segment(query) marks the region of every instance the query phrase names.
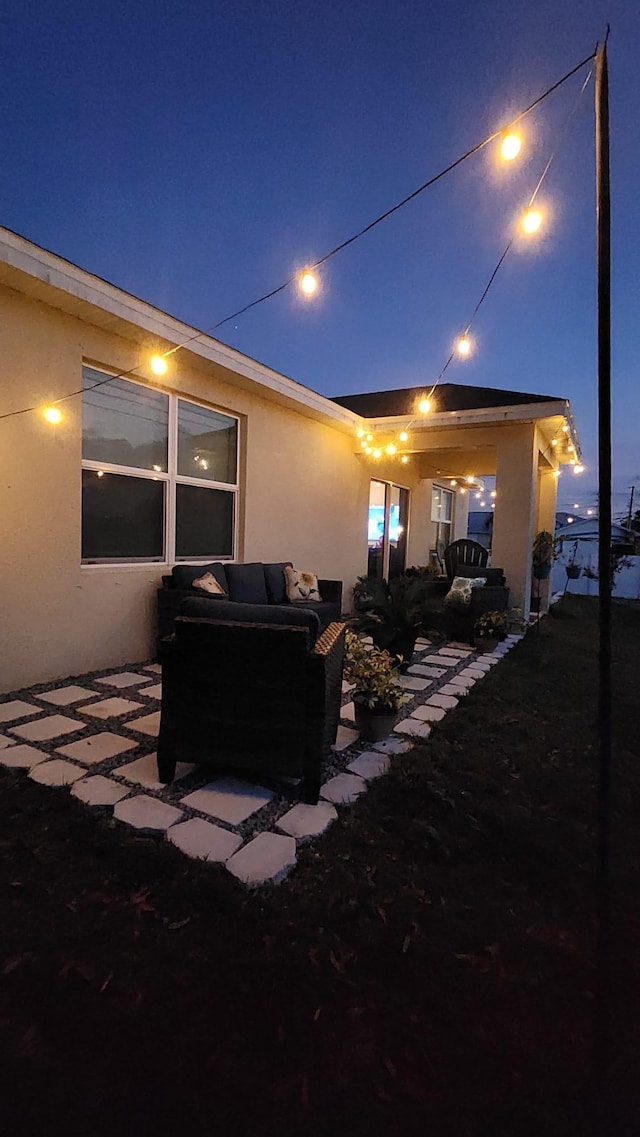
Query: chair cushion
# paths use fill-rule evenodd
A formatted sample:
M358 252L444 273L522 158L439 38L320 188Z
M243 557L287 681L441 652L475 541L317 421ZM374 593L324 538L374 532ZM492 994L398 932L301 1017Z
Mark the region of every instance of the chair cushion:
M273 604L280 605L287 603L285 572L285 568L291 566L291 562L285 562L281 563L271 563L263 565L266 588L269 602Z
M320 618L315 612L292 605L268 605L247 604L208 597L187 597L180 603L180 616L246 624L251 623L306 628L309 633L309 646L313 647L320 632Z
M471 603L474 588L480 588L486 584L486 577L470 578L456 575L449 591L444 599L446 605L454 606L460 608L468 608Z
M192 583L192 587L199 590L212 595L222 596L226 596L226 592L212 573L206 571L202 576L195 579Z
M265 605L269 603L265 580L264 567L262 563L248 563L246 564L230 564L226 566L226 572L228 583L228 594L232 601L241 603Z
M299 570L291 566L285 568L287 598L292 602L297 601L321 601L322 597L319 592L317 575Z
M192 588L194 580L210 572L227 593L228 587L224 565L218 562L206 565L200 565L178 564L173 567L172 574L175 588L181 590Z

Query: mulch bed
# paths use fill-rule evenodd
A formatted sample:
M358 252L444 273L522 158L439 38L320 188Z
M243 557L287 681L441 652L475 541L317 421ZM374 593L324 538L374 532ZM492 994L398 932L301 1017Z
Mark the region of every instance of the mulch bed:
M629 1134L640 1131L636 1040L640 1009L637 675L640 606L615 605L616 763L613 817L614 911L611 1062L604 1086L593 1076L595 812L596 791L597 605L587 598L567 597L434 731L427 745L401 758L322 839L300 850L298 870L277 890L248 894L222 868L190 862L167 844L116 828L58 789L48 790L9 770L0 775L3 918L0 928L1 1117L11 1137L49 1132L75 1134L253 1133L342 1134L532 1135Z

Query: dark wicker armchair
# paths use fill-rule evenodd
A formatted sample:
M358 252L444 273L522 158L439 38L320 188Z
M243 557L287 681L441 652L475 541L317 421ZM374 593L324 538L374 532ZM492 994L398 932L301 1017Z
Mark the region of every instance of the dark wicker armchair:
M161 719L157 754L159 779L166 784L173 780L177 760L202 763L217 769L244 770L258 778L269 774L303 778L304 801L317 803L323 768L336 737L340 711L345 625L334 621L320 636L317 614L274 607L264 611L258 606L221 603L216 620L198 617L198 607L207 601L189 600L182 607L190 613L175 620L175 636L163 655ZM270 623L279 611L288 622ZM235 609L233 620L225 615L226 608ZM242 614L243 607L253 611Z
M483 568L487 565L489 553L487 549L479 543L467 538L454 541L448 545L444 552L444 558L448 580L453 581L455 575L459 575L458 570L460 566L476 568Z

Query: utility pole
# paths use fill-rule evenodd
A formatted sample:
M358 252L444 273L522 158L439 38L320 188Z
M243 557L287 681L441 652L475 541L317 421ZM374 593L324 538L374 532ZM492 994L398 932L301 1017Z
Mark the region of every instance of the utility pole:
M635 485L632 485L631 488L629 505L627 523L627 528L630 529L631 527L632 515L633 501L634 499Z
M598 390L599 519L599 684L598 697L599 765L597 819L598 842L596 980L594 1057L596 1082L603 1092L606 1086L610 1054L610 1023L609 1000L610 978L611 904L610 836L612 732L611 635L612 588L611 541L611 342L609 116L607 50L607 35L596 56L595 107L597 298ZM604 1092L600 1104L604 1104Z

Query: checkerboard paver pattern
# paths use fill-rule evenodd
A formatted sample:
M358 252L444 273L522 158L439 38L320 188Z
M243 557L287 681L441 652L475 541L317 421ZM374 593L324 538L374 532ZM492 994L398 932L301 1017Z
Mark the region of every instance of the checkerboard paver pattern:
M208 767L179 763L171 787L158 781L155 748L160 721L161 665L152 662L57 682L0 697L0 764L22 772L41 785L62 787L89 808L139 832L169 841L185 856L223 866L247 887L278 883L295 867L297 845L320 837L367 788L415 745L424 745L432 731L523 637L511 635L493 652L479 656L466 644L448 644L439 648L419 638L413 660L401 683L411 698L389 738L373 743L361 739L355 727L351 685L343 681L341 722L317 806L299 801L300 779L289 778L258 785L239 777L212 777ZM51 713L56 706L65 713Z

